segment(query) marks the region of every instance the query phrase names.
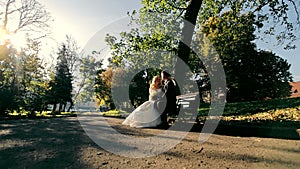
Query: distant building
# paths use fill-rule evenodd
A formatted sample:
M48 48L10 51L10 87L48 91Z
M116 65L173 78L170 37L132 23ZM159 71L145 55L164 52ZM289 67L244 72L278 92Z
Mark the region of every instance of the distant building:
M290 84L292 87L291 92L292 92L290 97L294 97L292 98L296 97L300 97L300 81L296 81L298 82L290 82Z

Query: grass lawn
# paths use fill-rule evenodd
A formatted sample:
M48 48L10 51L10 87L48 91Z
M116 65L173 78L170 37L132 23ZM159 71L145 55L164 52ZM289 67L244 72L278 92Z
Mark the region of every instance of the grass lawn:
M244 125L262 125L279 126L277 127L286 126L295 126L300 128L300 98L287 98L285 99L279 99L259 101L247 102L230 103L226 103L221 119L221 123L227 124ZM210 104L204 103L200 105L198 117L200 122L204 122L206 119L210 108ZM103 116L120 117L126 117L129 113L124 111L112 110L107 112L102 112Z
M221 119L221 123L230 124L264 125L279 126L295 126L300 129L300 98L287 98L285 99L279 99L259 101L247 102L230 103L226 103ZM76 114L81 112L63 112L60 114L53 114L49 111L45 111L41 113L37 113L34 118L46 118L59 117L76 116ZM206 103L200 104L198 117L199 121L203 123L207 119L207 115L210 108L210 104ZM123 118L128 116L130 112L119 110L111 110L106 112L101 112L102 116L119 117ZM27 112L19 113L14 112L9 114L7 118L26 118L30 117Z
M300 128L300 98L288 98L284 99L279 99L249 102L229 103L226 104L221 119L221 123L227 124L242 125L262 126L281 127L293 127ZM201 123L206 120L209 109L209 104L201 104L199 110L199 119Z
M122 110L108 110L110 111L102 112L100 113L104 116L115 117L122 117L120 118L128 116L130 113Z

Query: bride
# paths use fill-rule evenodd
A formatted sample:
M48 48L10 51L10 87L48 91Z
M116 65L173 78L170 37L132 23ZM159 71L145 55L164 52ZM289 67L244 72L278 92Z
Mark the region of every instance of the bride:
M161 79L159 76L155 76L152 80L152 82L149 89L149 100L145 102L138 107L124 120L122 124L124 125L128 125L131 127L141 128L146 127L154 127L158 126L161 122L161 119L160 114L156 108L154 107L155 101L156 100L160 99L163 95Z

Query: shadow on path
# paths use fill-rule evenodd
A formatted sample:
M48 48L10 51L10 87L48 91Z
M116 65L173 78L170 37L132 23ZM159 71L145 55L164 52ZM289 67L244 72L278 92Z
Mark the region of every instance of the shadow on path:
M28 119L12 120L0 120L0 164L1 168L38 168L90 168L79 160L81 157L80 151L86 146L100 148L90 140L88 136L86 136L78 122L76 117L71 118Z

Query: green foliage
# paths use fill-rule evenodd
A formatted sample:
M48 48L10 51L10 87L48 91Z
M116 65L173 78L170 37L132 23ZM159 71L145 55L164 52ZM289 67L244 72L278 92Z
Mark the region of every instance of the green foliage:
M27 39L27 47L22 49L20 56L21 57L20 64L21 69L20 72L20 94L22 106L23 109L29 111L34 117L36 111L41 111L45 109L46 105L46 98L47 82L45 79L46 76L44 70L46 69L42 65L41 59L38 57L40 48L40 42Z
M285 49L291 49L295 48L295 41L299 35L299 30L297 30L297 26L300 22L299 11L300 8L295 0L284 1L274 0L250 0L202 0L201 7L198 11L198 19L195 25L199 28L203 24L211 17L220 17L224 13L228 11L232 11L237 14L238 13L245 14L249 12L255 16L256 31L260 33L261 39L263 39L264 35L272 36L276 37L274 38L278 43L278 45L285 45ZM156 15L166 14L173 15L178 18L182 17L186 17L186 13L192 12L193 8L192 0L174 0L170 1L148 0L143 0L142 2L143 6L140 11L142 15L148 12L153 12L158 14Z
M0 102L0 111L3 115L13 111L21 112L21 110L25 110L30 112L34 116L36 111L42 111L46 107L45 103L46 83L45 78L44 69L38 55L39 55L39 49L40 43L37 41L33 41L27 38L27 46L22 49L19 53L9 44L1 46L1 54L0 77L0 91L1 95Z
M106 40L112 51L112 57L110 60L113 66L119 66L124 68L126 66L130 66L131 69L141 70L141 68L146 67L152 66L150 65L157 66L162 65L163 67L166 63L172 62L166 66L170 66L173 61L174 64L174 58L172 58L171 54L174 54L174 44L176 40L174 37L170 37L165 34L161 32L157 32L153 34L142 33L137 29L133 29L128 33L124 32L120 33L121 38L118 41L115 37L107 35ZM163 51L165 54L162 55Z
M85 103L86 102L93 101L94 97L94 89L96 75L102 71L101 66L102 68L102 61L96 61L95 57L88 55L89 56L80 59L79 71L79 75L80 81L78 85L78 90L74 97L74 100L77 102L81 102Z
M5 115L10 112L19 108L18 105L18 100L16 96L17 96L17 87L12 85L1 85L0 94L1 98L0 99L0 115Z
M44 84L41 80L42 76L39 69L43 69L37 55L38 55L39 46L37 42L29 41L29 37L32 39L40 39L46 36L49 26L49 21L51 20L51 16L39 2L35 0L25 1L15 1L8 0L4 1L1 1L0 5L2 10L0 13L1 24L0 25L2 33L9 35L8 37L0 37L3 44L0 45L0 108L0 114L6 114L9 112L15 111L19 112L25 109L33 113L36 110L41 110L43 106L43 94L45 91ZM20 33L26 33L28 44L19 54L12 43L10 42L9 37L18 35Z
M73 104L72 97L72 88L73 90L72 83L72 75L68 67L66 55L67 50L65 45L63 43L60 49L59 47L58 57L58 61L57 64L55 68L55 73L49 84L50 89L47 94L49 104L54 104L54 107L53 112L54 110L55 112L56 104L60 104L59 111L59 112L64 111L67 102Z
M221 58L225 72L228 91L227 100L230 101L238 101L261 100L267 98L277 98L289 96L290 88L289 83L292 79L291 74L289 71L290 65L287 61L274 54L274 53L262 51L256 51L256 45L252 42L255 38L254 31L254 16L250 13L240 15L230 11L231 12L226 12L220 17L212 17L203 25L201 30L209 39Z
M11 111L16 110L19 108L20 104L19 105L19 100L20 100L18 96L19 92L18 87L19 85L17 67L18 67L17 60L17 53L15 49L10 45L9 44L5 44L0 46L0 99L0 113L1 115L5 115Z
M135 75L131 82L130 81L129 90L129 97L131 101L131 104L135 107L137 107L143 103L148 100L149 96L148 94L149 92L149 88L151 81L152 78L150 78L149 72L155 72L155 70L145 70L147 71L142 71ZM157 76L159 73L160 72L157 72ZM149 78L151 79L146 79ZM148 76L147 74L148 72Z
M126 72L126 70L118 68L114 69L110 67L105 70L100 69L97 74L95 81L95 94L98 105L103 106L105 105L109 107L109 109L115 109L117 106L117 109L129 111L129 113L132 109L132 106L136 107L144 102L148 100L149 86L153 76L159 74L161 70L149 69L140 72L132 77L129 78L131 72ZM129 86L129 95L127 95L128 91ZM130 102L127 99L129 96ZM132 79L129 82L128 79ZM114 97L113 95L114 92Z
M163 55L160 59L161 63L157 61L157 53L163 53L152 49L157 49L170 52L174 55L178 55L182 59L187 62L193 72L198 79L198 84L201 92L206 91L210 89L209 80L204 66L199 59L192 54L190 55L180 41L188 35L192 35L191 30L185 29L186 24L181 22L183 18L193 23L190 19L194 19L194 15L198 17L196 24L196 28L200 28L212 42L217 51L221 56L222 62L225 69L229 92L229 101L234 101L263 99L267 97L274 98L287 96L289 92L289 87L288 82L291 78L289 71L290 65L284 60L272 53L260 51L256 51L256 47L253 41L257 38L254 34L255 31L264 31L265 34L274 35L277 33L277 41L290 47L294 39L295 30L288 13L293 11L298 15L297 5L292 1L287 2L281 1L263 1L257 0L253 1L205 0L201 1L201 10L195 7L200 4L192 1L170 1L142 0L143 7L139 10L140 16L135 18L135 10L132 16L132 22L136 22L140 29L132 29L129 33L121 32L121 39L118 41L116 37L108 36L106 40L113 52L111 60L112 66L119 66L141 71L142 63L145 65L161 65L160 69L165 69L164 64L168 63L167 68L173 69L177 62L175 58L169 55ZM279 23L287 29L282 32L277 32L273 30ZM253 65L259 66L261 68L253 71ZM170 37L166 36L170 33L175 36ZM273 21L268 24L263 24L269 22L272 17ZM268 61L272 64L266 65ZM215 61L211 58L210 62ZM295 8L288 8L290 6Z
M162 18L149 14L137 19L133 17L132 21L139 25L139 29L133 29L129 32L120 32L120 40L113 36L107 35L106 40L112 51L110 62L112 67L117 67L122 70L118 70L122 75L118 75L114 78L117 82L113 83L112 90L117 93L126 96L123 86L129 86L129 91L130 104L127 99L122 101L123 97L114 99L114 101L119 103L124 108L123 104L127 105L131 104L135 107L139 105L148 99L148 91L149 83L154 75L159 75L161 70L173 70L176 60L176 45L178 42L179 36L174 29L178 29L179 25L170 22L175 21L167 16ZM164 26L168 23L169 27Z
M264 51L259 51L257 54L257 58L254 58L256 62L252 62L252 67L257 67L253 72L252 70L253 77L252 81L255 82L252 89L253 93L252 100L260 100L266 98L284 98L290 95L291 89L289 82L293 80L289 70L291 65L284 59L277 56L273 53ZM243 85L248 87L251 82L249 78Z

